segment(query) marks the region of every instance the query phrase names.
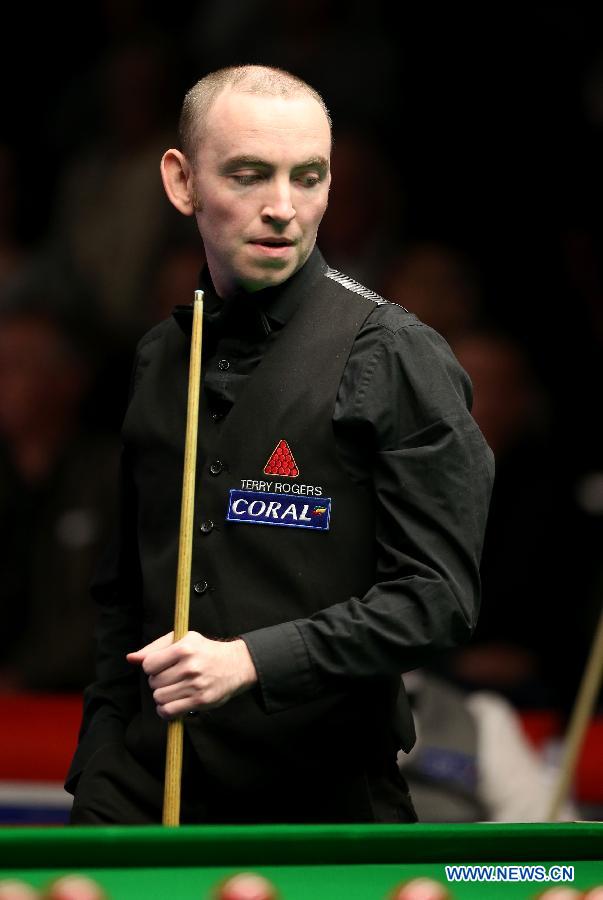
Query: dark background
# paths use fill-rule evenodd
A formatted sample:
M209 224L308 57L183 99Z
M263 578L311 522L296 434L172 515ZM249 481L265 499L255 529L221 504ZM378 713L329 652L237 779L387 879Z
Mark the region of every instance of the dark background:
M373 289L386 291L392 261L424 243L446 248L469 267L478 310L468 328L492 332L515 348L539 393L538 413L546 424L510 462L501 452L501 495L484 576L485 642L522 633L525 615L530 651L542 655L542 673L519 688L494 682L516 702L571 704L601 602L601 353L603 338L601 247L601 141L603 125L603 35L601 14L575 3L493 5L471 10L452 5L370 2L219 2L201 3L92 2L72 9L24 5L3 16L4 48L0 63L3 93L0 140L12 159L7 234L20 251L19 268L44 254L69 255L58 239L58 213L65 179L87 155L121 153L114 120L107 113L105 73L123 50L151 46L156 62L149 88L156 102L152 129L172 144L182 95L198 78L219 66L250 62L281 66L304 78L322 93L334 116L336 150L342 132L372 148L345 183L349 208L367 196L369 229L375 229L374 257L366 259ZM166 232L153 249L131 320L118 326L99 305L96 379L82 410L84 426L117 434L126 396L129 362L135 341L159 316L146 300L157 280L156 259L175 247L192 247L192 236L173 218L165 200ZM501 580L516 599L508 605L496 586ZM371 192L384 193L383 206L370 207ZM343 269L346 262L329 253L328 262ZM82 271L84 282L94 285L94 274ZM124 155L137 153L135 139ZM334 158L334 199L338 181Z

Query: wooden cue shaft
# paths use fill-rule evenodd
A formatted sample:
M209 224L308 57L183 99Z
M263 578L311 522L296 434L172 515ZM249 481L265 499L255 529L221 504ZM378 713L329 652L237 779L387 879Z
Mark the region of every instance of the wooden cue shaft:
M188 632L195 490L198 422L201 368L203 302L203 291L197 290L194 297L192 330L190 354L187 412L178 559L174 624L174 642L180 639ZM183 748L183 719L179 718L168 723L163 812L163 825L176 826L180 824L180 804Z
M603 609L602 607L597 628L570 721L566 738L562 764L552 801L548 821L557 821L562 806L565 802L587 726L595 705L603 672Z

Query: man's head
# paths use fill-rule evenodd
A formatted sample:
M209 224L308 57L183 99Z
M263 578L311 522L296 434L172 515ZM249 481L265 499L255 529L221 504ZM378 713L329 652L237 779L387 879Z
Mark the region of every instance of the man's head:
M224 296L241 287L251 292L284 282L304 264L315 243L317 230L327 205L330 176L329 162L331 141L330 119L323 101L314 90L291 74L262 66L247 66L222 70L205 77L190 90L185 99L180 126L182 150L169 149L162 159L161 172L168 197L180 212L195 216L204 244L209 267L217 292Z
M22 441L35 436L44 436L51 432L63 431L65 441L70 438L91 373L83 347L77 344L74 335L67 332L59 317L49 310L0 310L0 436L10 446L18 446Z

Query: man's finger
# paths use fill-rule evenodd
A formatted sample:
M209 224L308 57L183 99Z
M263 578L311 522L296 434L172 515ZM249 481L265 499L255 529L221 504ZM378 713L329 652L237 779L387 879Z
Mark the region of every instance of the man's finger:
M154 690L175 684L185 679L187 675L186 669L179 662L171 666L162 670L157 674L149 674L148 682L151 689Z
M164 635L136 651L131 652L126 655L127 660L132 663L139 663L143 662L147 655L158 650L164 649L173 643L173 632L167 633L169 634Z
M190 707L195 692L189 685L182 683L171 685L153 690L153 699L156 705L161 706L165 706L166 704L181 700L187 700Z
M142 660L142 666L144 673L148 676L154 676L169 669L173 669L180 661L182 653L182 649L179 642L169 643L162 648L157 648L151 651L147 652ZM172 681L173 672L169 680Z
M165 704L156 706L156 711L159 717L166 720L170 720L175 718L184 716L193 710L202 707L198 702L194 707L189 699L185 698L179 700L171 701ZM203 709L210 708L216 704L208 704L202 704Z

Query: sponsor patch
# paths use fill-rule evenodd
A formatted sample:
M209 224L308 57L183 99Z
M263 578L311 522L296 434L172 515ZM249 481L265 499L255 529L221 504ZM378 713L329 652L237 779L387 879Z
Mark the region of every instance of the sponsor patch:
M331 505L331 498L321 497L320 501L304 496L283 495L276 493L269 493L231 489L226 517L227 521L301 528L316 530L329 530Z
M249 491L269 492L277 492L282 494L286 494L290 493L315 497L321 497L323 494L323 487L318 485L311 485L292 482L266 481L253 479L241 479L241 489Z
M265 475L279 475L289 477L297 477L300 473L290 448L286 440L281 439L274 449L263 470Z

